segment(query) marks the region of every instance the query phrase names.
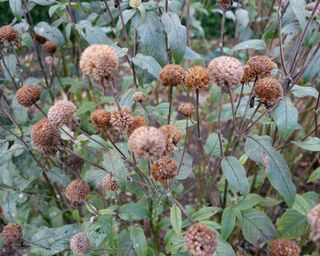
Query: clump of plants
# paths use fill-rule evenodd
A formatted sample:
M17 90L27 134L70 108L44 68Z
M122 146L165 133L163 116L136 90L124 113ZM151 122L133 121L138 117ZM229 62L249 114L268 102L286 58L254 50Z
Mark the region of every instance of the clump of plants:
M0 2L0 9L10 7L13 21L0 27L0 206L1 255L121 255L264 256L317 256L320 252L320 206L319 201L320 157L319 90L320 76L320 0L312 2L302 0L286 1L251 1L173 1L163 0L83 1L12 0ZM38 23L37 8L49 13L46 20ZM212 22L220 27L219 31L209 33Z

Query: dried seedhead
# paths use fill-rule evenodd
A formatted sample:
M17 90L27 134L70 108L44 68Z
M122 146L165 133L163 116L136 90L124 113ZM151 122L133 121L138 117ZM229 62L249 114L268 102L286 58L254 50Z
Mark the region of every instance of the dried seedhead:
M176 162L171 158L167 157L163 157L153 163L151 167L151 172L153 179L162 184L166 181L174 178L177 174L177 170L178 168Z
M181 131L177 126L173 125L164 125L159 128L159 129L164 135L166 139L166 150L165 154L167 155L171 155L173 151L177 148L178 143L179 143L183 136L182 132Z
M30 107L36 103L40 98L41 90L39 87L25 85L23 86L17 90L16 94L16 98L19 104L25 107Z
M89 185L84 181L80 179L76 179L76 180L71 181L68 185L65 192L67 199L71 201L79 204L85 201L87 194L88 196L89 190Z
M258 97L259 101L263 104L268 108L273 106L282 98L283 94L283 92L282 87L278 80L268 77L260 79L256 82L256 83L253 89L253 95Z
M104 109L98 109L91 113L91 119L92 123L99 127L103 128L108 126L109 124L110 126L111 114L111 113Z
M268 249L270 256L299 256L301 251L299 246L298 246L296 242L288 240L281 239L277 239L277 240L272 241L269 246Z
M90 247L90 241L88 237L85 233L78 233L72 237L70 241L70 248L75 255L83 255L87 253Z
M7 245L12 245L21 243L23 239L23 236L21 227L19 224L11 223L7 225L6 225L3 230L1 235L2 235L3 242Z
M185 72L183 68L179 65L171 64L167 64L161 71L160 75L160 79L162 83L163 86L169 86L174 87L180 85L183 81L185 77Z
M196 66L192 67L187 70L184 82L187 87L193 89L200 89L208 87L209 81L208 70L205 68L201 66Z
M51 107L50 108L48 112L48 119L50 123L53 127L57 127L60 128L64 125L68 125L72 123L74 117L75 111L76 113L77 108L73 102L66 100L59 100Z

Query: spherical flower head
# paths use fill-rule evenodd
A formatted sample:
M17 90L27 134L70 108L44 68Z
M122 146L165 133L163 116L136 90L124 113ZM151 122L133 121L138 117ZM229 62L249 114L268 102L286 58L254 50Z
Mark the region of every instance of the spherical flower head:
M133 101L137 103L141 103L143 102L145 98L145 94L143 92L139 91L138 91L136 92L135 92L132 98Z
M195 108L193 104L191 103L181 103L178 107L178 112L185 116L186 117L191 117L195 112Z
M167 180L174 178L177 174L177 170L178 168L176 163L172 158L166 157L162 157L164 158L161 158L152 164L151 168L151 172L153 179L162 184Z
M15 28L10 25L5 25L0 28L0 43L8 42L12 42L16 40L19 33L18 32Z
M131 110L128 106L123 106L125 107L121 107L121 114L117 108L112 111L111 114L110 122L112 126L118 127L120 130L129 131L130 127L134 124L134 121Z
M189 228L186 232L184 237L185 243L185 245L191 256L210 256L215 252L217 248L216 235L214 231L202 224L197 223L199 224L194 224L191 226Z
M253 89L253 95L258 97L260 102L266 106L268 108L274 105L281 99L283 95L283 91L281 85L277 80L269 77L258 79Z
M320 204L318 204L309 212L308 217L308 221L310 225L310 239L315 243L318 248L320 248Z
M305 8L306 10L312 12L316 6L316 2L311 2L309 3L305 6ZM320 16L320 6L318 6L318 10L316 11L316 15L319 16Z
M210 80L218 86L222 88L223 90L227 91L241 85L241 81L243 77L244 72L243 67L239 60L235 58L227 56L222 56L212 59L208 66Z
M169 86L174 87L180 85L183 81L185 77L185 72L183 68L179 65L171 64L167 64L167 65L163 67L160 73L160 79L162 83L163 86Z
M75 154L71 154L67 156L67 157L64 161L65 165L69 168L74 171L79 172L81 171L84 163L84 160L77 155Z
M84 181L80 179L76 179L76 180L71 181L68 185L65 192L67 199L71 201L72 202L80 203L84 202L89 192L89 185Z
M23 238L22 230L20 225L19 224L11 223L4 227L4 228L1 235L3 240L6 245L18 244L22 242Z
M110 124L111 114L111 113L104 109L98 109L91 113L91 119L92 123L93 123L98 127L106 127Z
M233 1L231 0L217 0L217 3L220 8L225 11L228 11L231 7L233 3Z
M51 107L50 108L48 112L48 119L51 125L55 127L61 128L63 125L67 125L71 123L73 119L73 117L77 109L77 108L71 101L65 100L59 100Z
M25 85L18 89L16 93L16 98L19 104L25 107L30 107L36 103L40 98L41 90L40 88L35 86L31 86Z
M262 56L256 56L252 57L249 59L244 67L244 73L242 81L244 83L248 83L253 80L257 78L261 78L266 77L271 75L272 70L276 68L277 66L269 57L261 55Z
M205 68L201 66L196 66L192 67L187 70L184 82L186 86L192 89L200 89L208 87L209 81L208 70Z
M164 125L159 128L159 129L164 135L166 139L166 150L165 154L168 155L172 154L172 152L176 149L178 144L182 138L183 136L183 135L180 129L174 125L170 125L170 124L168 125Z
M42 45L45 43L46 43L47 39L44 37L36 33L35 34L35 38L36 42Z
M57 48L57 43L53 41L49 40L47 41L43 44L44 51L45 50L48 54L52 55L56 52Z
M60 134L58 129L50 125L50 124L47 118L44 118L39 121L33 125L31 132L31 138L32 142L40 151L46 155L50 155L56 153L57 150L56 147L60 142Z
M115 192L119 189L119 185L118 181L113 178L110 174L106 174L104 178L103 177L102 185L103 189L107 192Z
M94 78L99 82L102 82L105 78L107 81L110 77L113 71L117 69L119 65L119 60L114 50L108 45L96 44L90 46L85 49L81 56L79 65L83 73Z
M269 254L271 256L299 256L301 251L299 247L296 242L288 240L281 239L277 239L277 240L272 241L268 248Z
M70 241L70 248L75 255L83 255L87 253L90 247L90 241L88 237L85 233L78 233L72 237Z
M133 131L140 127L145 126L147 125L145 120L142 117L138 116L133 116L133 120L134 120L133 124L129 127L128 132L129 135L132 134Z
M142 126L144 127L137 128L129 137L128 143L131 150L139 159L144 155L147 159L152 160L160 157L164 152L166 148L166 141L165 137L162 132L158 129L154 127L150 127Z

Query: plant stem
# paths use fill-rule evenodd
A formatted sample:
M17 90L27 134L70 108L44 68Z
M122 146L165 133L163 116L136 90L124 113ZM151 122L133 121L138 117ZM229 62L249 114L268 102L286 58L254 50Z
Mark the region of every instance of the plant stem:
M174 87L170 86L168 99L169 103L169 108L168 119L167 123L170 124L170 123L172 108L173 92L173 88Z

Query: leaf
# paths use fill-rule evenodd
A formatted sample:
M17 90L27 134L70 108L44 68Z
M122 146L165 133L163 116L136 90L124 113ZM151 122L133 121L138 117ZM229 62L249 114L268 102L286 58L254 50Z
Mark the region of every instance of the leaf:
M308 179L308 183L313 182L314 182L320 179L320 167L319 167L314 171L313 172Z
M298 194L297 193L295 200L295 201L292 207L294 209L300 213L306 215L311 209L310 205L309 204L306 199L302 196Z
M288 205L290 206L294 203L296 190L289 168L283 156L273 148L271 138L268 136L248 136L245 145L245 151L249 158L254 161L263 164L265 167L265 171L270 182L273 187L281 194Z
M169 47L170 51L171 50L175 63L179 64L183 58L184 57L187 45L187 36L186 27L182 25L179 17L177 13L171 12L166 12L161 16L161 20L167 35Z
M64 40L63 36L61 32L58 28L52 26L45 22L39 22L35 27L35 32L44 37L57 43L59 46L63 46L64 42Z
M130 226L129 228L130 236L132 243L133 247L135 250L138 256L142 256L146 255L147 247L147 242L143 229L140 227L134 226Z
M14 54L9 54L11 55L5 55L3 59L0 60L1 62L1 67L6 81L12 81L11 77L12 75L13 79L17 72L17 62L16 58Z
M320 138L316 137L310 137L304 141L292 141L292 143L301 148L306 150L313 151L320 151Z
M214 156L221 156L220 149L220 147L218 135L217 133L211 133L208 137L206 142L204 146L205 153L209 156L213 155Z
M55 0L31 0L31 2L33 2L39 5L46 6L52 4L56 2Z
M215 256L236 256L236 255L231 245L224 240L218 235L216 239L217 239L217 249L214 255Z
M101 27L96 26L92 26L92 25L89 21L85 20L82 20L75 25L77 26L75 26L80 35L90 44L106 44L111 45L112 43L112 41L108 38L104 32Z
M252 208L258 204L262 201L262 197L260 195L254 194L249 194L245 196L243 200L240 201L233 207L241 211L244 211Z
M121 256L125 255L130 256L135 256L136 254L134 250L129 232L122 230L119 235L118 237L117 244L117 256Z
M120 106L127 106L131 108L133 104L132 95L133 97L133 95L136 91L136 89L132 88L131 88L125 92L121 97L120 102Z
M249 23L249 18L248 11L245 10L241 8L237 8L235 12L236 18L236 19L238 23L241 27L243 29L247 28L247 27Z
M148 208L144 202L142 201L141 201L137 203L130 203L124 204L120 207L119 212L119 216L122 220L129 221L137 220L141 220L149 218L149 215Z
M27 108L24 107L18 103L15 97L14 98L12 101L12 105L14 116L16 120L19 124L26 124L28 120L29 119L28 114Z
M236 158L232 156L227 156L229 157L224 158L221 163L221 167L224 175L228 181L230 186L230 188L233 192L234 193L240 192L243 194L248 194L249 192L249 186L248 181L246 176L246 172L244 168L240 163L237 158Z
M266 49L266 45L264 41L259 39L252 39L250 40L244 41L238 44L231 49L231 51L237 51L247 49L264 50Z
M176 234L181 234L182 222L182 216L180 208L176 205L173 205L170 209L170 221L174 231L175 231Z
M160 74L161 68L161 67L157 61L151 56L146 56L142 54L138 53L137 55L132 58L132 62L137 66L146 71L150 74L156 79L158 79Z
M103 166L104 168L112 173L116 179L122 180L126 180L128 173L127 167L117 150L113 149L109 151L104 155Z
M307 23L307 19L306 18L308 15L307 11L305 9L306 4L304 0L290 0L289 5L290 8L293 12L300 24L301 29L304 29Z
M236 215L233 213L232 208L228 207L229 208L225 208L222 215L221 224L222 228L221 233L222 238L225 240L227 240L234 229L236 221Z
M202 56L189 47L187 47L185 51L184 59L189 60L202 60Z
M306 215L302 214L296 210L294 209L288 209L281 217L277 222L277 228L281 237L287 239L294 239L304 234L305 231L308 226L308 221Z
M320 51L316 52L317 53L313 52L317 49L317 44L310 52L307 58L306 63L308 63L309 59L312 58L313 58L309 65L307 67L304 73L304 78L308 81L310 81L318 75L320 71Z
M271 114L279 130L280 135L282 138L290 136L291 134L295 129L298 125L298 111L294 105L293 104L289 97L284 97L284 99L280 101L278 105L272 110Z
M130 10L126 10L122 11L123 19L124 24L126 25L132 17L136 14L136 10L134 9L128 9ZM119 19L116 25L116 29L117 31L121 31L123 27L122 23L123 22Z
M294 85L290 91L296 97L300 98L310 96L316 98L318 97L319 93L316 88L312 87L296 85Z
M158 18L157 14L154 12L147 12L145 17L142 22L137 28L138 40L138 53L140 53L147 56L151 56L162 66L167 63L167 57L165 37L164 30L162 25Z
M242 217L240 221L240 225L244 236L246 240L256 246L258 246L264 243L265 243L271 239L277 237L277 232L268 216L263 212L257 211L253 211L253 210L242 214Z
M20 19L22 16L22 0L9 0L9 5L12 12L14 16L18 19Z
M204 207L200 209L192 214L191 218L195 221L202 221L208 219L220 211L221 211L221 208L215 207Z
M191 156L187 153L185 153L180 170L177 176L176 175L176 179L181 180L183 180L189 177L192 172L192 166L193 160ZM181 158L183 153L183 149L178 152L174 153L173 159L178 163L180 164Z

